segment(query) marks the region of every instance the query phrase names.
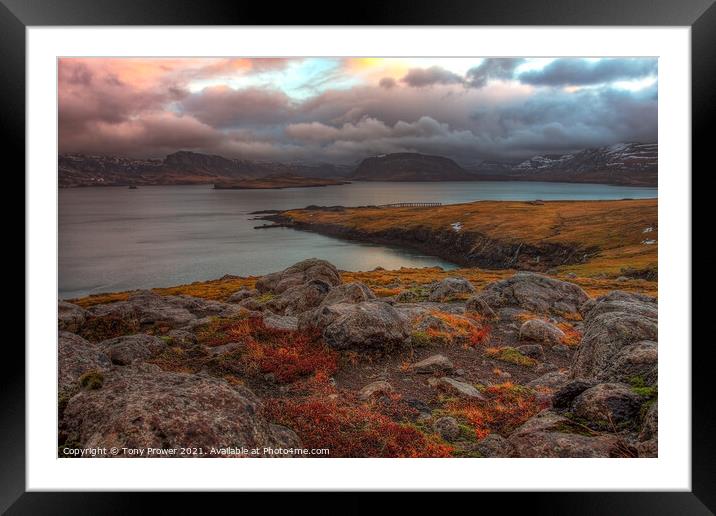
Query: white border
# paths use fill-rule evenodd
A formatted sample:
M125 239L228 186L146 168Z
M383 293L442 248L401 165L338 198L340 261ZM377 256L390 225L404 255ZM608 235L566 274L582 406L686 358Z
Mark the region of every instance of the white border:
M566 490L690 490L690 404L690 246L690 28L479 28L237 28L72 28L30 27L27 33L27 309L27 490L102 490L345 489ZM658 459L346 459L256 460L196 459L153 460L145 459L56 459L56 226L56 56L279 56L324 55L343 56L659 56L659 183L660 291L668 293L660 298L660 446Z

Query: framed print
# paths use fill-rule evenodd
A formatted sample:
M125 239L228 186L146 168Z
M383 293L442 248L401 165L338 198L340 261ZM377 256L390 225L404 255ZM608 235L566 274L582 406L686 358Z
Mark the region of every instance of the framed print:
M705 351L692 344L692 159L707 155L701 130L712 112L715 9L710 1L577 4L565 2L414 4L393 11L381 6L352 20L317 20L292 7L274 14L217 3L213 10L188 1L160 4L76 2L3 2L1 39L7 79L2 96L8 147L24 163L26 200L26 348L4 380L4 509L19 514L65 510L77 503L132 510L119 494L85 496L87 491L531 491L524 502L564 514L586 509L570 491L586 492L587 511L706 514L715 507Z

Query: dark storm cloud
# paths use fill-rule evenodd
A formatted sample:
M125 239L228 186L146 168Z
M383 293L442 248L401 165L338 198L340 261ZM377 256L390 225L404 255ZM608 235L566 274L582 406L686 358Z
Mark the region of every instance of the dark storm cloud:
M490 79L512 79L515 69L526 60L524 58L487 58L479 65L469 70L466 75L465 82L469 87L481 88L485 86Z
M459 75L443 68L437 66L433 66L428 68L416 68L410 69L406 75L400 81L412 87L422 87L431 86L437 84L458 84L462 83L464 79Z
M591 61L584 59L562 58L554 61L542 69L524 72L518 76L520 82L526 84L548 86L576 86L591 85L623 80L630 80L657 75L657 59L629 58L608 58L597 61Z

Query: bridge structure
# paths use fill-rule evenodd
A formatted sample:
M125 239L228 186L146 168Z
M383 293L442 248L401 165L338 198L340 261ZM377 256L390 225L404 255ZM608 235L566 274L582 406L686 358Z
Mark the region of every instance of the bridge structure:
M379 207L391 207L389 208L398 207L400 208L405 207L438 207L443 205L439 202L404 202L402 203L396 203L380 205Z

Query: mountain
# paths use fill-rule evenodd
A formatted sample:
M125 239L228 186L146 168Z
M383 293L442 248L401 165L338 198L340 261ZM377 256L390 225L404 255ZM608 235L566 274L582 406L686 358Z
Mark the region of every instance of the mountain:
M584 150L575 153L538 155L517 164L499 167L493 162L484 162L471 170L481 179L508 180L555 181L570 182L615 184L641 186L657 186L658 178L658 143L635 143L631 142Z
M81 154L62 154L58 156L58 181L60 187L95 186L195 184L208 184L260 178L268 176L289 174L313 178L345 178L351 171L351 167L321 163L314 164L266 162L232 159L216 155L211 155L186 151L178 151L167 156L163 159L138 159L110 156L93 156Z
M396 153L367 158L362 160L354 172L349 176L351 180L374 181L457 181L474 180L475 177L452 160L448 158L414 153Z

